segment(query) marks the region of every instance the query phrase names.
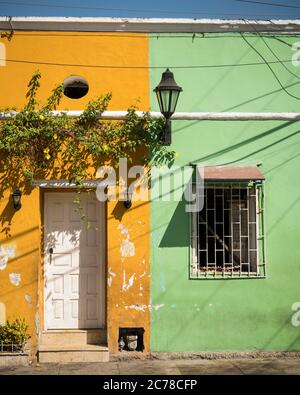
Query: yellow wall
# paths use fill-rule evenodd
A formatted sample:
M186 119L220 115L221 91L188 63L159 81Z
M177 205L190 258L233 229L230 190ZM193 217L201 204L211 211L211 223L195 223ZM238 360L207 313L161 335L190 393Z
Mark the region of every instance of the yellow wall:
M0 66L1 91L0 96L0 107L14 106L19 107L24 104L27 83L36 69L40 70L42 74L41 88L39 98L44 100L56 84L60 83L67 77L71 75L81 75L87 79L90 88L88 94L83 98L76 100L65 98L61 103L61 109L78 110L83 109L86 103L91 99L107 92L114 93L109 110L125 109L140 99L139 107L144 110L149 109L149 81L147 69L127 69L126 67L135 66L148 67L148 43L146 35L130 33L126 34L118 33L86 33L38 32L20 33L15 34L10 42L5 38L0 39L6 46L6 66ZM120 66L126 68L110 68L109 66ZM37 62L51 63L52 65L41 64ZM75 65L86 65L81 67ZM107 66L103 68L99 66Z
M149 345L150 337L149 331L150 321L150 302L149 298L150 290L150 267L149 248L150 228L149 223L150 213L149 204L146 202L139 202L133 203L132 207L128 210L124 209L123 202L115 205L111 201L108 205L108 319L108 328L110 351L117 352L118 327L141 327L145 328L144 339L145 350L147 353L150 349Z
M9 320L19 317L24 317L29 325L29 329L32 345L36 343L35 335L36 333L36 320L38 320L38 309L37 305L38 301L38 274L40 258L40 234L39 197L39 191L36 189L22 199L22 208L16 212L13 208L9 189L5 191L1 187L0 214L1 212L0 260L2 261L0 273L0 301L5 307L5 318Z
M0 39L5 46L6 62L0 69L1 90L0 95L0 108L13 107L21 108L25 103L25 95L28 82L35 70L39 69L42 74L40 93L38 97L43 103L54 87L70 75L79 75L85 77L89 84L89 92L85 97L75 100L64 97L59 109L82 110L89 100L111 91L113 95L109 110L125 110L133 104L138 104L139 110L149 110L148 45L147 36L141 34L99 33L17 32L10 41L5 38ZM145 327L145 350L149 351L149 226L149 206L148 202L136 202L130 210L126 210L121 203L109 202L107 206L107 319L109 347L112 352L117 351L118 327ZM42 326L43 318L43 277L41 249L42 224L41 222L42 192L37 188L26 190L22 198L22 209L16 213L13 209L10 194L20 181L0 171L1 175L0 200L1 230L0 243L3 247L2 254L10 253L6 267L0 270L0 302L7 318L12 319L18 316L24 317L29 324L33 345L36 341L36 326ZM124 256L124 249L121 248L128 234L129 243L134 243L135 256ZM18 286L12 284L9 277L11 273L21 274L21 280ZM97 67L96 66L124 66L125 68ZM132 286L125 287L133 275ZM11 237L8 239L5 233L7 226ZM127 68L129 66L142 66L142 69ZM13 253L5 248L12 247ZM37 64L36 62L52 64Z

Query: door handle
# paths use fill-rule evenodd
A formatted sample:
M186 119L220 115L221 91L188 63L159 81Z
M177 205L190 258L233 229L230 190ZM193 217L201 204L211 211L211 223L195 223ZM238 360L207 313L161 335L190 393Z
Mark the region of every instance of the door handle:
M50 264L52 264L52 259L53 249L54 248L50 247L48 253L49 251L50 256L50 260L49 258Z

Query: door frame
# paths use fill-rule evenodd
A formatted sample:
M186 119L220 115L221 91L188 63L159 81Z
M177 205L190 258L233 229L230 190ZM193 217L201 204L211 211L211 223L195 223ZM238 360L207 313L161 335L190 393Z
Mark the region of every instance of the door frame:
M46 235L45 230L45 209L46 211L45 196L49 193L72 193L76 192L76 187L72 185L69 189L64 182L61 187L58 185L59 181L52 186L52 180L49 183L43 182L43 186L40 185L41 229L41 249L40 253L41 257L41 271L39 277L41 296L39 299L41 301L41 305L40 315L41 321L39 325L37 324L42 332L60 330L58 329L47 329L46 308L46 297L45 286L46 280L45 271L47 262L46 261L47 257L45 253L45 239ZM103 326L94 329L107 329L107 203L99 202L102 206L99 210L103 216L102 227L103 225L103 230L101 238L103 245L102 257L103 261L103 266L102 270L103 274L102 292L100 289L101 297L103 300L102 308ZM94 186L89 184L90 185L84 186L84 192L96 192ZM68 331L80 330L85 330L83 329L60 329Z

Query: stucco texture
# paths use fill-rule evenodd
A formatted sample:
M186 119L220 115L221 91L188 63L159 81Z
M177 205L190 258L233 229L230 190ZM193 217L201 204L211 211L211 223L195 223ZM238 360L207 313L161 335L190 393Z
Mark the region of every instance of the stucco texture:
M140 110L147 111L149 107L148 38L143 34L99 33L23 32L16 32L11 39L0 38L6 49L6 64L0 67L1 90L0 101L0 108L14 107L19 108L24 105L28 82L35 70L40 69L42 76L38 99L43 103L54 87L70 75L81 75L89 82L89 93L84 97L75 101L64 96L59 109L68 110L82 110L89 100L112 91L112 99L108 110L125 110L135 104ZM21 183L18 178L2 173L1 180L0 206L1 222L0 246L14 246L14 255L8 259L8 265L0 271L0 302L5 304L6 318L12 319L18 316L24 317L29 325L32 342L36 344L36 327L39 332L43 329L44 312L43 289L44 285L42 252L41 248L42 230L43 192L38 188L32 188ZM149 311L132 310L128 306L136 304L149 305L149 204L134 204L129 212L119 202L108 202L106 213L106 274L109 270L115 274L109 282L107 289L106 311L109 347L112 352L118 350L118 327L145 327L145 350L149 350ZM124 238L119 227L121 223L128 229L130 240L135 246L134 255L129 257L122 256L121 245ZM16 186L21 187L23 192L21 209L17 212L12 208L11 193ZM123 286L123 272L127 280L135 273L132 286L124 291ZM13 285L8 277L11 272L21 275L18 285ZM6 229L11 237L7 238ZM130 66L142 66L137 69Z
M293 304L299 300L300 257L299 244L300 204L298 168L300 164L299 147L300 142L299 123L267 121L172 121L172 148L179 153L175 163L182 167L192 162L204 165L259 165L265 177L265 242L267 278L199 280L189 278L189 249L190 245L189 214L185 212L185 202L151 201L151 302L163 306L151 314L151 351L242 351L265 350L300 350L300 337L299 326L292 325ZM270 65L288 91L299 98L290 97L280 86L260 56L248 45L239 33L194 35L188 34L163 34L150 36L150 66L168 66L174 73L176 81L183 89L177 107L178 111L298 112L300 95L299 84L299 69L289 62L285 64L289 73L280 62ZM265 40L280 60L292 60L292 44L300 40L300 36L265 36ZM260 37L246 33L246 38L269 62L277 60ZM155 68L150 71L150 83L153 87L160 81L161 70ZM151 111L158 110L158 105L155 96L151 92Z

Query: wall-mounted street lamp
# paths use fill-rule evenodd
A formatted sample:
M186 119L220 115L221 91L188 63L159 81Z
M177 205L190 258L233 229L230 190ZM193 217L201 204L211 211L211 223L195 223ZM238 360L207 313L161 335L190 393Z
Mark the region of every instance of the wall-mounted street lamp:
M12 194L13 203L15 210L19 210L21 207L21 198L22 194L18 187L17 186Z
M127 188L125 194L125 198L124 205L126 209L127 209L131 208L132 204L132 194Z
M179 95L182 90L182 88L176 84L173 73L167 68L165 72L162 74L162 78L158 86L154 90L156 93L161 113L163 114L166 120L165 128L162 137L162 145L171 145L171 123L170 118L175 111Z

